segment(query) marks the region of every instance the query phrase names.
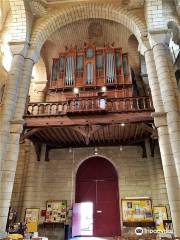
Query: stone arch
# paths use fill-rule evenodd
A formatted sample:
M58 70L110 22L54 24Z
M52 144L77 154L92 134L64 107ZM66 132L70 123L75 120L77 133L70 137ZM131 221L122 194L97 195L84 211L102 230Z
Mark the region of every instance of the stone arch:
M89 18L93 18L106 19L114 21L120 23L128 28L132 32L133 32L139 42L141 38L147 36L147 31L145 23L136 16L124 9L120 8L116 8L111 5L104 4L104 5L95 4L91 4L87 3L88 4L83 4L72 7L67 8L62 11L57 11L59 10L54 11L47 15L37 21L32 34L31 41L31 46L39 51L47 38L54 32L61 27L76 21Z
M12 14L12 41L29 41L30 33L31 29L32 15L29 8L28 4L23 0L9 0L11 10Z
M100 222L92 221L93 228L92 232L93 236L116 236L121 235L121 228L120 209L119 202L120 196L118 176L117 172L113 164L105 157L101 157L97 155L88 158L80 164L76 174L75 189L75 203L91 202L93 207L92 214L92 220L98 218L98 213L97 209L102 209L102 217ZM109 227L104 227L104 224ZM110 210L111 214L108 214Z
M128 41L128 50L130 65L133 66L134 70L133 68L134 71L139 71L140 62L138 48L138 43L137 39L133 33L129 38Z
M75 179L77 172L82 163L89 159L97 156L98 157L103 158L110 162L113 166L116 172L118 179L119 181L119 176L118 167L114 161L108 157L104 155L100 154L95 154L97 155L93 154L91 154L86 157L80 160L75 167L74 174L74 179Z
M38 61L33 67L32 76L29 90L30 100L30 101L35 102L40 102L45 100L45 91L47 83L47 75L45 63L42 57L40 57Z
M129 37L128 42L128 51L129 61L131 68L132 79L133 87L133 95L136 96L144 96L145 94L144 85L142 79L140 75L141 69L140 55L138 49L138 41L134 34L133 34Z

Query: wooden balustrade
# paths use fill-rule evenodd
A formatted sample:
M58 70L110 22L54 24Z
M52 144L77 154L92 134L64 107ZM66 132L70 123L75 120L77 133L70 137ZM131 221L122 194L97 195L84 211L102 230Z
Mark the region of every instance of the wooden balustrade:
M145 111L153 111L153 107L151 98L149 97L138 97L116 98L110 98L92 97L90 98L82 98L70 99L66 101L58 102L34 102L27 104L25 115L25 116L29 116L29 115L33 116L52 115L63 115L67 114L86 113L108 112L111 113L132 112Z

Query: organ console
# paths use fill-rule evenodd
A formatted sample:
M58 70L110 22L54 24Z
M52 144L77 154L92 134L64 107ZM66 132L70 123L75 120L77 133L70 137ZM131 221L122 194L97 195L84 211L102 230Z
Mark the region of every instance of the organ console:
M84 44L84 48L79 50L75 47L67 48L65 52L59 54L59 58L53 58L52 71L51 78L49 86L49 91L54 92L53 96L55 95L62 96L57 98L59 99L64 100L69 98L80 97L96 97L100 95L103 96L112 98L117 97L132 97L133 94L132 89L132 84L131 73L127 53L123 53L122 48L116 48L112 45L107 45L103 47L98 47L93 43L87 43L89 44ZM47 99L53 102L53 98L57 99L51 95L52 96Z

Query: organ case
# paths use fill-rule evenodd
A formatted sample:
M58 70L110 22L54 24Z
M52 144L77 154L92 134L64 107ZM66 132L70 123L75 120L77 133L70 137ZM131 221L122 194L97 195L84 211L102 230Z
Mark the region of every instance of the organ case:
M116 48L112 45L107 45L103 47L96 47L96 44L89 43L85 44L83 49L72 48L66 48L65 52L59 54L59 58L53 58L52 71L51 78L49 86L49 90L53 91L57 94L61 93L65 100L69 97L74 97L78 95L72 92L74 88L78 88L79 91L78 96L81 97L98 96L99 93L102 93L102 87L106 87L106 92L103 93L104 96L113 97L132 97L132 84L131 73L127 53L123 53L122 48Z

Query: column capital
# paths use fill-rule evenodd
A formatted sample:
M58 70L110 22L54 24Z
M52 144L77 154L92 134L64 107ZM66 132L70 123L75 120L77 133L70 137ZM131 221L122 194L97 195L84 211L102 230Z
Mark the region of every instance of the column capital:
M143 55L144 55L146 51L152 50L151 49L151 45L150 47L149 39L146 37L141 37L140 42L139 40L138 50L142 56Z
M29 47L29 43L26 41L11 41L7 43L9 44L12 54L15 55L22 55L24 58L27 54L27 52Z
M163 112L153 112L155 113L151 113L151 115L154 119L155 126L158 128L163 126L167 126L167 113Z
M151 31L148 33L148 37L150 44L151 48L152 48L157 45L159 44L163 44L164 46L168 46L170 41L171 36L170 32L166 30L161 30L163 31Z
M37 63L40 57L40 53L39 50L38 52L36 48L32 47L30 47L27 54L26 58L29 59L30 59L35 63L33 64Z
M14 120L10 121L10 133L15 134L21 134L21 133L23 129L24 120L23 119L21 120Z

